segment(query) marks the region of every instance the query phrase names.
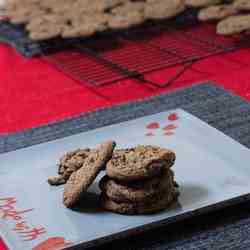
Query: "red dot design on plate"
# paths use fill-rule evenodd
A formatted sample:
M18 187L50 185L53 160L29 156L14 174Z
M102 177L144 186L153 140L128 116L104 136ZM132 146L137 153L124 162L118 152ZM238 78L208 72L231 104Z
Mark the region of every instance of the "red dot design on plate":
M62 237L52 237L42 242L36 246L31 249L34 250L56 250L61 249L68 246L72 244L71 242L66 242L64 238Z
M177 128L177 126L173 124L170 124L166 126L162 129L168 131L169 130L173 130Z
M150 137L155 135L153 134L155 133L150 132L145 134L147 135L146 136Z
M177 121L179 118L177 113L170 113L172 114L168 115L167 119L172 122L172 124L165 125L164 127L161 127L160 123L156 122L153 122L149 123L146 125L146 129L148 129L148 131L145 135L145 136L150 137L155 136L155 133L157 129L160 129L164 131L162 135L165 136L169 136L174 135L174 130L177 129L177 125L173 124L174 121Z
M153 123L149 123L146 127L148 129L156 129L160 128L160 124L157 122L151 122Z
M167 131L169 132L166 132L162 135L167 136L171 136L175 134L171 131Z
M179 119L178 115L176 113L172 113L168 116L168 120L171 121L175 121Z

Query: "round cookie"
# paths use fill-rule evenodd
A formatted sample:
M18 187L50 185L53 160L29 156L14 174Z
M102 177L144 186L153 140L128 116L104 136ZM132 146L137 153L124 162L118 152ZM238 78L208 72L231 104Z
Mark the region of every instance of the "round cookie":
M184 0L147 0L147 3L145 9L145 17L148 19L166 19L171 18L176 16L185 10L186 6L185 5Z
M91 151L91 152L86 159L82 167L71 175L67 183L66 183L63 195L63 202L66 207L72 207L80 199L82 195L88 188L92 183L99 173L106 165L106 164L110 159L112 155L114 148L116 144L112 141L109 141L102 144L95 149Z
M175 159L175 153L169 150L154 146L140 146L136 146L138 147L122 150L118 150L114 151L113 157L108 163L106 169L106 173L109 177L119 181L125 182L129 182L151 178L155 176L160 175L166 168L170 168L174 163Z
M198 8L206 7L222 3L224 1L222 0L185 0L186 5L191 7Z
M216 20L220 20L227 17L237 14L238 12L233 6L228 4L229 5L223 4L225 5L220 5L212 6L205 8L201 10L200 11L198 15L198 19L202 21L209 21Z
M158 212L166 209L176 201L179 194L176 190L172 190L172 192L162 193L159 194L150 200L146 202L137 203L121 202L116 202L110 199L103 193L101 195L100 202L102 207L107 210L111 211L115 213L126 214L130 215L143 214L149 214Z
M145 19L144 18L143 14L138 11L134 11L130 12L126 13L128 14L118 15L114 15L110 17L108 23L108 27L112 29L123 29L138 25L144 22Z
M217 28L217 33L221 35L229 35L237 33L240 33L245 31L250 30L250 15L239 15L237 16L232 16L225 19L218 23Z
M30 32L29 35L31 39L36 41L41 40L45 40L57 37L61 34L62 27L62 23L60 19L60 16L48 14L44 15L32 18L32 20L26 25L26 29Z
M166 170L162 175L158 177L158 176L148 180L140 181L127 185L118 182L111 179L107 176L105 176L100 180L99 185L100 188L108 197L110 199L117 202L142 202L151 199L159 193L169 190L173 189L175 187L174 178L174 173L170 170Z
M46 13L42 10L31 6L28 8L24 8L22 7L15 10L16 9L10 10L12 9L7 9L6 11L6 15L7 15L11 23L16 24L23 24L27 23L31 20L40 16L42 16Z
M235 0L232 5L233 5L234 8L240 11L250 11L250 1L248 0Z
M143 2L129 2L129 1L124 4L116 7L111 10L109 17L108 24L109 28L114 29L122 29L127 28L138 25L144 22L145 20L144 15L144 11L145 3Z

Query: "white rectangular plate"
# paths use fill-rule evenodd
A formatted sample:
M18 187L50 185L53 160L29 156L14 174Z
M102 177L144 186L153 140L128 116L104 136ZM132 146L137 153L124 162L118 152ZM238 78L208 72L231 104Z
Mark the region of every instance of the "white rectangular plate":
M80 245L85 246L102 242L115 236L134 232L138 230L144 230L152 226L191 216L198 212L202 212L241 201L242 198L248 198L250 187L250 170L249 166L250 154L248 149L202 121L182 110L173 110L98 129L1 155L0 160L0 232L9 249L22 250L30 250L53 249ZM47 178L57 173L57 161L65 152L84 147L93 147L108 139L114 139L119 147L130 147L139 144L152 144L172 149L177 153L177 159L174 168L177 180L180 186L180 194L179 203L171 209L154 215L128 216L115 214L104 211L97 206L95 193L98 193L98 179L91 187L82 206L82 211L66 209L62 203L62 195L63 187L52 187L48 185Z

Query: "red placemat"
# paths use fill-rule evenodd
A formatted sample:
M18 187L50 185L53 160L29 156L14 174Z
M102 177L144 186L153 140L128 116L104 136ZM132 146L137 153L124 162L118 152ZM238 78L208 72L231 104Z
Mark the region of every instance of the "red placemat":
M233 92L240 95L250 101L250 72L249 68L250 60L250 50L242 49L235 52L224 55L213 57L199 62L195 64L175 83L171 87L164 89L144 85L140 82L129 80L119 82L115 84L104 87L92 89L82 84L79 84L38 59L26 59L22 57L9 47L2 45L0 47L0 65L1 73L0 96L0 113L1 117L0 126L0 133L4 134L42 125L53 121L60 120L83 113L125 102L137 99L140 99L177 88L191 85L200 81L213 80ZM153 77L157 80L163 81L172 73L168 70L162 70L157 72L153 73ZM0 250L6 249L0 239Z
M59 72L49 65L37 59L26 59L17 54L14 50L1 44L0 49L1 86L0 87L0 113L1 117L0 126L0 133L3 134L17 131L37 126L58 120L60 120L86 112L113 105L147 97L158 93L193 84L200 81L213 80L219 83L226 88L250 100L250 83L249 85L250 73L249 67L250 61L250 50L242 49L229 54L213 57L196 63L176 82L170 87L165 89L161 89L143 84L134 80L125 80L112 85L92 89L83 84L76 82ZM168 70L162 70L152 73L155 79L164 81L172 73Z

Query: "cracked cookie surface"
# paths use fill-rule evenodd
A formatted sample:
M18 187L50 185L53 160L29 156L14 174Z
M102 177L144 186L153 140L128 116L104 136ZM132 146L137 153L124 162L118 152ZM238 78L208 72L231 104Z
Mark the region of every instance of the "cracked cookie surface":
M116 149L111 159L108 163L106 169L106 173L109 177L119 181L128 182L150 178L161 174L166 168L170 168L174 163L175 159L175 155L173 151L154 146L142 146L140 145L134 148L117 150Z

